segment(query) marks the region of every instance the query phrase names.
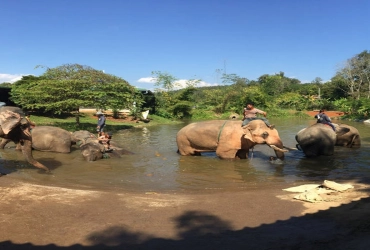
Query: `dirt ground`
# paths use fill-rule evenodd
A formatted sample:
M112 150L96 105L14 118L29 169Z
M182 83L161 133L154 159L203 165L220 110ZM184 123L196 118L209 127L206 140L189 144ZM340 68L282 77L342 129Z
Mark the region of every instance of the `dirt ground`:
M331 118L337 118L344 115L344 112L338 111L325 111L324 113L330 117ZM306 111L307 114L313 117L318 114L319 109L314 111Z
M289 187L286 183L260 189L235 192L185 194L169 193L116 193L99 191L77 190L55 187L48 187L16 182L10 175L0 177L0 250L15 249L77 249L81 250L100 249L325 249L369 249L370 245L368 238L370 231L370 183L351 183L355 188L345 192L332 195L328 201L319 203L310 203L293 199L294 194L281 190Z

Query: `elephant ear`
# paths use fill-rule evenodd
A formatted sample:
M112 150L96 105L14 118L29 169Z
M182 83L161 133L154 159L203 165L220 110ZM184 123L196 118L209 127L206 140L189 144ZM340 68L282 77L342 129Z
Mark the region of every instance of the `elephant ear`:
M250 126L248 124L242 127L243 133L244 138L254 143L254 141L251 130Z
M21 118L20 114L7 110L8 111L1 112L0 115L0 124L2 131L3 129L4 134L7 134L18 125L20 124Z
M337 136L341 136L349 132L350 130L349 128L343 127L338 127L337 126L336 131Z

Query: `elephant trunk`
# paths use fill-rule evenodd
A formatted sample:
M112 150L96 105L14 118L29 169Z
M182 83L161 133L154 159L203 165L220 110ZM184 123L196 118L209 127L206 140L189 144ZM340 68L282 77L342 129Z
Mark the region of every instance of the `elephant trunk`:
M32 144L31 140L21 140L20 145L21 143L21 149L23 154L28 162L34 166L38 168L43 169L47 172L50 172L50 170L44 165L34 159L32 153Z

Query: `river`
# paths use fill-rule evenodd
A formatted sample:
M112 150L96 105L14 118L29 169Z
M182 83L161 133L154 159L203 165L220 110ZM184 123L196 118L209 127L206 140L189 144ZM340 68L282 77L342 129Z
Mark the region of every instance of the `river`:
M358 122L342 121L334 121L348 124L357 128L360 132L363 145L359 148L348 148L336 147L334 156L322 156L315 158L306 158L301 151L291 151L286 154L284 164L270 164L268 157L274 155L274 151L266 145L257 145L251 153L248 160L219 160L214 153L207 153L199 157L181 156L177 153L176 132L187 124L147 126L119 131L113 135L113 139L124 148L135 153L134 155L125 155L120 158L105 159L94 162L85 162L78 148L74 148L70 154L65 154L34 151L34 157L52 170L50 174L46 174L25 162L22 153L10 148L0 151L0 172L9 173L4 177L40 185L56 186L68 188L130 192L167 192L171 193L204 191L208 192L235 191L261 187L281 183L297 184L302 183L320 183L324 180L342 181L359 180L370 177L370 125ZM314 123L315 119L306 119L290 118L278 119L269 119L276 127L285 146L296 147L295 134L301 129Z

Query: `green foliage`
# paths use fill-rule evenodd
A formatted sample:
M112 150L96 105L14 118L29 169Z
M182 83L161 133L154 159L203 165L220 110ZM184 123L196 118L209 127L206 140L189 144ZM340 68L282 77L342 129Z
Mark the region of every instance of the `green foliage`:
M0 88L5 88L3 87L11 88L13 85L10 83L8 82L4 82L0 84Z
M214 112L210 110L198 109L194 109L192 112L192 120L206 120L215 119L217 117Z
M172 107L171 106L173 116L180 119L183 118L191 118L191 116L192 106L193 106L191 102L186 101L182 101L177 103Z
M159 71L153 71L152 74L155 80L155 86L157 86L161 87L166 90L169 91L173 90L175 86L175 82L178 79L168 73Z
M11 100L18 105L25 109L49 111L55 114L67 113L73 111L78 111L79 107L94 107L98 109L109 109L117 110L125 108L132 108L133 103L136 102L136 106L139 108L143 101L136 89L124 80L120 78L89 67L76 64L68 64L53 68L48 68L44 74L39 77L31 76L25 76L19 81L15 83L11 91Z
M275 100L276 106L287 109L294 109L299 111L304 110L309 106L310 102L314 102L316 100L308 96L304 96L300 94L296 93L289 92L281 95Z

